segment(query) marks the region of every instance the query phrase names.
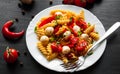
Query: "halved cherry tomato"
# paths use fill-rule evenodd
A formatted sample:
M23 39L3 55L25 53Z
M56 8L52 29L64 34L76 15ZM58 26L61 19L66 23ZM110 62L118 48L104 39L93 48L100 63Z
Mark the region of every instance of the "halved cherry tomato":
M74 36L78 36L78 33L75 31L74 31L72 26L69 26L69 28L74 35Z
M85 50L85 49L87 45L87 41L83 40L82 40L76 45L75 49L78 51L82 51Z
M81 20L77 20L79 21L76 21L76 24L81 28L84 30L88 27L85 21Z
M55 15L51 16L44 20L39 24L39 27L41 27L46 24L49 23L55 19Z
M71 43L66 45L69 46L71 48L75 47L73 46L75 45Z
M86 4L86 0L74 0L75 5L82 7L86 7L87 3Z
M54 42L51 44L52 52L62 52L62 46L61 45Z
M71 38L70 41L73 45L77 43L79 40L79 38L77 37L73 37L75 38Z

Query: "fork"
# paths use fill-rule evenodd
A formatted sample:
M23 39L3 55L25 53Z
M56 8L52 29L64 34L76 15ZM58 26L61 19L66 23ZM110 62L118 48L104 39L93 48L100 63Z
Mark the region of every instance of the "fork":
M70 72L73 72L80 68L84 63L86 58L87 58L88 54L96 48L94 47L98 47L96 46L108 37L108 36L112 34L115 30L119 28L120 24L120 22L116 22L113 26L111 26L101 38L90 48L84 56L80 56L78 60L73 63L70 62L66 63L60 64L64 69ZM94 49L93 50L93 48L94 48Z

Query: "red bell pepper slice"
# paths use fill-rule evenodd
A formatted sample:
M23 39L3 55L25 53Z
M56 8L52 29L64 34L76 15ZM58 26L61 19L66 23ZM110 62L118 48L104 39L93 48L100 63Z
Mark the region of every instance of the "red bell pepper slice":
M44 20L39 24L39 27L41 27L46 24L49 23L55 19L55 15L51 16Z

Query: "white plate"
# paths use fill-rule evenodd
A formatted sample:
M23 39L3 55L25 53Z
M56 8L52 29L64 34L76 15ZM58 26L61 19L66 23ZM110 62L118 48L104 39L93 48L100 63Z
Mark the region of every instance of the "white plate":
M80 11L80 10L84 10L85 12L85 21L87 22L91 22L89 23L95 24L95 28L98 33L99 31L100 37L105 33L105 30L102 23L100 22L98 18L89 11L83 8L71 5L58 5L54 6L47 8L40 12L33 18L28 27L26 33L26 41L28 49L33 58L40 64L45 67L52 70L60 72L69 72L67 71L62 67L59 65L63 62L57 59L54 60L49 62L49 61L46 60L46 59L37 48L36 44L37 44L38 41L37 38L36 34L34 33L34 29L36 25L36 24L40 19L42 17L49 15L49 13L51 10L58 9L71 10L77 13L81 12ZM83 65L83 66L80 67L77 71L83 70L89 67L95 63L102 55L105 49L106 45L106 39L105 41L101 43L101 44L92 55L88 57Z

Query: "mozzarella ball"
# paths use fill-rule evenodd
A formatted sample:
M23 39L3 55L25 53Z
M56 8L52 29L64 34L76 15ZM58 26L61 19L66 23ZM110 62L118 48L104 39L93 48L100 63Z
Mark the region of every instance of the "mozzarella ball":
M62 52L63 54L67 54L71 51L70 50L69 46L63 46L62 48Z
M54 30L54 28L52 27L47 27L45 30L45 34L49 36L53 34Z
M55 15L64 15L60 12L56 12Z
M74 27L73 25L73 30L77 32L80 31L80 27L76 25Z
M63 36L68 37L72 34L71 33L70 31L66 31L63 35Z
M88 34L83 34L82 33L81 38L87 40L89 38Z
M45 43L49 41L49 38L46 36L41 36L40 40L43 44L45 41Z

